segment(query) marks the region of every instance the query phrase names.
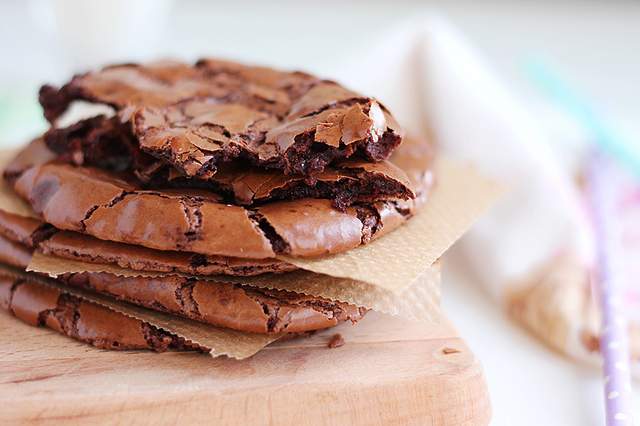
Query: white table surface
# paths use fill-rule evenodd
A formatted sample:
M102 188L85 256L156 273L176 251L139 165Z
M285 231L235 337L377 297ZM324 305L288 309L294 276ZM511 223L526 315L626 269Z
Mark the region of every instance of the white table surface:
M463 0L426 2L412 1L301 1L293 2L252 0L243 2L167 1L168 24L155 27L144 18L160 17L162 10L147 11L147 0L128 0L125 10L139 10L140 19L129 23L131 28L149 28L157 32L158 44L134 43L136 31L130 30L129 36L111 44L95 39L96 51L85 49L82 56L74 56L56 30L55 11L67 4L79 8L77 0L5 0L0 8L0 147L19 143L46 128L36 101L37 88L44 82L59 84L84 67L106 61L141 60L161 56L192 60L201 56L219 56L283 67L322 71L338 64L351 51L421 13L441 12L472 41L523 101L538 101L537 95L522 75L521 64L524 55L532 51L547 52L568 70L582 88L611 112L630 136L640 141L640 37L640 3L623 1L484 1ZM457 255L455 245L444 260L443 305L467 341L483 362L494 409L493 425L596 425L605 423L600 373L596 367L576 363L548 349L506 317L472 277L474 272L451 268ZM111 30L90 19L84 19L97 34L109 34ZM635 382L634 409L640 413L640 384ZM118 13L124 2L115 1L103 10Z

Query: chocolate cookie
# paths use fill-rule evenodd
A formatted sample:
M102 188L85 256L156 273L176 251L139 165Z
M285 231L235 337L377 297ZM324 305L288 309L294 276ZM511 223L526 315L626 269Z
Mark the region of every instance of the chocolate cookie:
M5 244L14 243L14 250L24 251L26 246L32 249L38 247L46 254L65 258L93 263L116 264L124 268L137 270L196 275L255 275L268 272L273 273L280 273L298 269L294 265L277 259L245 259L221 256L205 255L189 252L163 251L127 244L101 240L91 236L71 231L60 231L54 227L40 220L21 216L0 210L0 236L4 236L0 243ZM13 262L3 261L11 264L15 266ZM0 256L4 252L0 248Z
M347 320L355 322L365 315L366 310L346 303L291 292L237 285L221 280L214 281L174 275L155 277L131 276L120 276L105 272L66 273L57 279L70 285L150 308L176 314L202 322L243 331L261 333L299 333L327 328ZM18 242L11 241L0 234L0 261L24 270L31 259L34 250Z
M71 231L62 231L39 243L40 247L45 254L92 263L115 264L123 268L145 271L152 271L168 273L177 273L193 275L237 275L246 276L267 273L281 273L296 270L294 265L274 258L266 259L248 259L210 255L205 255L189 252L165 251L150 249L145 247L96 239L97 238Z
M322 329L333 326L342 321L357 321L365 315L367 309L341 302L335 302L327 299L290 292L245 286L219 281L206 281L180 276L146 277L138 276L128 277L105 273L86 272L78 274L66 274L58 278L69 285L79 287L139 305L183 316L199 321L243 331L259 333L273 333L302 332Z
M333 200L333 205L342 210L354 202L384 199L411 199L416 196L404 172L391 163L385 161L375 164L356 157L338 160L311 178L300 175L285 175L281 171L253 166L245 159L236 159L219 165L217 173L208 179L196 179L184 177L177 169L141 152L132 137L118 125L114 118L108 119L103 116L97 116L77 123L65 129L52 129L43 136L47 146L58 155L61 160L79 166L92 166L113 171L131 171L132 177L125 180L146 189L187 188L198 188L210 190L224 196L223 202L248 206L278 200L308 198L325 198Z
M420 171L416 168L411 169L409 178L417 193L416 200L396 200L354 204L341 212L332 207L331 201L322 199L304 199L274 202L252 208L247 208L221 203L220 196L201 190L142 190L121 179L119 175L88 167L76 167L56 161L54 156L39 139L31 143L5 170L5 176L20 196L30 201L35 211L43 215L45 221L61 229L86 233L100 239L138 245L161 250L188 251L202 254L257 259L273 258L278 254L309 256L342 251L364 244L395 228L407 220L424 201L432 182L430 172L430 153L424 153Z
M325 166L335 159L348 157L355 153L375 163L384 159L402 142L401 130L389 113L373 99L361 96L329 81L324 81L303 73L290 73L214 60L201 60L194 66L173 62L161 62L145 66L132 64L109 67L97 72L74 77L71 82L59 89L44 85L40 92L40 100L48 120L53 123L74 99L107 104L114 107L122 123L130 123L132 132L142 150L171 164L187 177L209 179L215 172L218 163L242 156L256 165L309 176L322 172Z
M2 273L0 277L0 302L3 308L19 319L33 326L47 326L63 334L101 348L121 350L126 349L150 349L161 352L171 347L187 350L198 350L199 348L173 335L158 329L147 323L117 312L98 304L87 301L34 280L28 280Z

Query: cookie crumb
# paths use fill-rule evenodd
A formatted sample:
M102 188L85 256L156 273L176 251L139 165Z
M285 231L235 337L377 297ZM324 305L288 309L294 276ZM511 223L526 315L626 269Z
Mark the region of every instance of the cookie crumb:
M459 353L462 352L454 348L446 347L443 349L443 353L446 354Z
M331 349L340 347L344 345L345 345L345 341L339 333L335 333L332 337L328 345Z

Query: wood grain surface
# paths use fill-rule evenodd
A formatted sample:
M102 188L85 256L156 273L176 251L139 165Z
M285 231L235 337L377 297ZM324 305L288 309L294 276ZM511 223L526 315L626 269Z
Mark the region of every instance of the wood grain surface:
M207 355L174 351L158 354L145 351L106 351L72 340L49 329L31 327L0 311L0 424L184 424L203 423L221 425L345 425L349 424L390 425L396 424L465 425L489 424L491 407L481 364L444 314L440 324L431 324L373 312L355 325L343 324L310 337L272 344L251 358L240 361L224 357L213 359ZM327 345L335 333L340 333L347 344L331 350Z

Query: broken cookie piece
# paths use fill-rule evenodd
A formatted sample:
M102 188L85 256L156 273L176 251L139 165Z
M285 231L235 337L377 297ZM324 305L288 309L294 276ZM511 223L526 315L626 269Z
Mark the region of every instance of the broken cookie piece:
M355 154L375 163L386 159L402 140L402 131L386 109L374 100L354 93L333 82L322 80L300 72L291 73L215 60L202 60L193 66L175 62L162 62L145 65L130 64L108 67L100 71L77 76L60 89L45 85L40 92L40 100L48 120L53 124L74 100L79 100L110 105L115 109L121 122L128 124L141 149L178 169L183 175L196 179L208 179L216 172L218 163L242 157L261 167L280 169L287 174L316 175L335 159L348 157Z
M335 333L332 337L328 345L331 349L337 348L345 345L345 341L339 333Z
M225 202L246 206L257 205L279 200L307 198L324 198L333 200L333 205L341 210L356 202L368 202L384 199L399 199L406 200L415 198L413 187L403 171L391 162L371 163L360 157L338 160L311 178L303 175L284 174L279 170L254 166L246 159L235 159L220 164L216 173L207 179L196 179L183 175L174 167L163 163L139 149L133 137L114 118L108 119L103 116L97 116L77 123L65 129L52 129L43 136L48 148L58 155L59 160L78 166L93 166L106 170L117 172L129 171L132 175L128 180L136 182L145 189L190 188L206 189L223 196Z

